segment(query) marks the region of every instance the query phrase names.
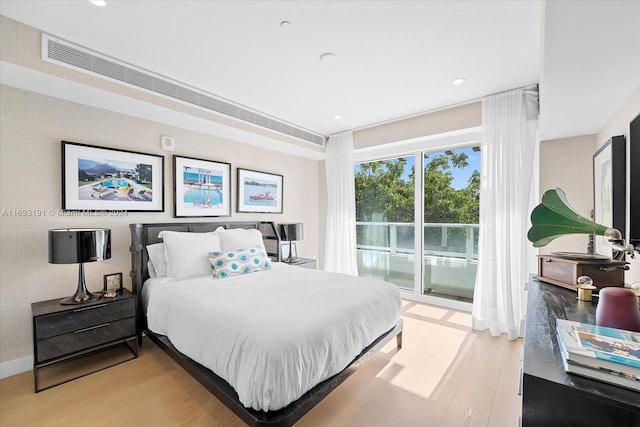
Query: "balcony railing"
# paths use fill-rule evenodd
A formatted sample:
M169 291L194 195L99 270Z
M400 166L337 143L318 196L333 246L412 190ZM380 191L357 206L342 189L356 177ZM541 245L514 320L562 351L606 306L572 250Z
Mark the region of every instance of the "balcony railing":
M477 241L479 224L437 223L424 223L425 237L423 255L462 258L469 260L477 260ZM394 222L356 222L357 231L357 249L384 251L394 254L399 253L414 254L414 223Z
M477 266L479 224L427 223L424 226L424 241L422 258L423 272L421 293L461 299L468 301L472 301ZM415 243L415 224L399 222L356 222L357 232L358 266L361 275L376 277L391 281L400 287L411 290L414 286Z

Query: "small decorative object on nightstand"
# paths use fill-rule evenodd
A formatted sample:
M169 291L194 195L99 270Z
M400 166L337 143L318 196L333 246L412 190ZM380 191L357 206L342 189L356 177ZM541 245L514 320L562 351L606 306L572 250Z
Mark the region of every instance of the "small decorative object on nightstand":
M118 293L122 293L123 289L123 277L122 273L116 273L112 274L104 275L103 296L108 297L115 297Z
M32 303L35 392L38 392L137 357L138 353L138 343L136 333L136 296L125 289L114 297L86 303L81 306L61 305L58 299ZM105 358L91 358L87 357L94 354ZM73 372L73 376L69 379L69 372ZM42 386L41 379L47 384Z
M58 264L70 264L75 263L79 264L79 269L77 289L74 295L59 301L60 304L67 305L83 304L99 299L102 295L89 292L86 286L83 264L87 262L103 261L111 258L110 229L68 229L59 229L49 230L49 263Z

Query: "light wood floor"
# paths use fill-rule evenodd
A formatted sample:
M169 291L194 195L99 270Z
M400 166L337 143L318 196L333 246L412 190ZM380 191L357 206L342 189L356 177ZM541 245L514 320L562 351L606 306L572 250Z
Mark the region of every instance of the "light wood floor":
M487 332L479 333L470 329L470 314L406 301L403 307L404 329L402 350L396 352L394 340L367 362L351 377L295 425L302 426L482 426L516 427L521 410L521 399L517 394L521 341L508 341L505 337L493 338ZM0 380L0 423L1 427L18 426L139 426L243 426L242 422L212 396L157 347L145 338L139 358L36 394L33 390L33 375L29 372Z

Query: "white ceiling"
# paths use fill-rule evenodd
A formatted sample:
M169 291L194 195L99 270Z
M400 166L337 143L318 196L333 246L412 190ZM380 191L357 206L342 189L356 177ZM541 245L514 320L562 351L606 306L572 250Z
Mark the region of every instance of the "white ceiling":
M476 99L482 96L540 82L542 138L548 139L596 132L640 80L640 2L588 2L556 1L545 4L541 1L350 1L108 1L103 9L84 1L0 1L0 14L67 40L184 83L318 133L328 135ZM322 63L319 58L325 51L337 54L334 63ZM452 79L466 77L464 85L453 86ZM292 22L286 29L279 24L283 21Z

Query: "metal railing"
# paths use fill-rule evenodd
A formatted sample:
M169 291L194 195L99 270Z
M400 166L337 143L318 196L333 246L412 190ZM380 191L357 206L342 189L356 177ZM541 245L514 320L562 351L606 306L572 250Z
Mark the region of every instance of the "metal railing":
M468 261L477 260L477 238L480 224L436 223L425 223L423 256L434 256L463 258ZM357 249L387 252L391 254L414 254L415 224L402 222L356 222L357 234Z

